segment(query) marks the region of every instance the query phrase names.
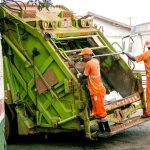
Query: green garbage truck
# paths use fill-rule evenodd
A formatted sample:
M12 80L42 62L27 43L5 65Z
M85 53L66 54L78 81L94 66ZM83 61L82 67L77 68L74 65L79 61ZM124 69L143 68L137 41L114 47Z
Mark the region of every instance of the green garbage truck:
M5 103L5 139L10 142L14 139L16 135L25 135L43 132L48 133L53 133L77 131L81 130L81 125L83 125L85 130L85 137L92 140L90 127L98 124L97 121L92 112L88 88L86 79L79 82L77 78L77 73L84 73L85 63L78 55L82 50L83 48L88 47L93 50L93 55L100 61L101 73L102 80L108 95L113 91L115 91L120 94L121 98L108 102L105 106L108 116L108 121L113 123L110 127L112 135L148 120L150 119L141 119L139 115L130 116L138 110L142 110L145 114L146 103L141 78L141 74L133 73L131 68L127 65L120 55L112 55L117 52L105 37L97 28L92 19L77 18L72 11L61 5L49 6L48 10L44 8L39 11L36 5L15 1L14 2L6 1L0 5L0 31L2 35L2 42L4 69L4 81ZM103 55L103 57L96 57L98 55ZM104 54L111 54L107 56Z

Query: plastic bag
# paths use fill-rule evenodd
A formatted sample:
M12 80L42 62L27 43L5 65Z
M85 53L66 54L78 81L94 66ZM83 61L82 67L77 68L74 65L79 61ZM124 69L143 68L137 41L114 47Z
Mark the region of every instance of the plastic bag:
M105 104L107 104L114 101L121 99L122 99L122 96L118 93L119 92L114 91L110 92L110 93L105 95L104 100L105 100Z

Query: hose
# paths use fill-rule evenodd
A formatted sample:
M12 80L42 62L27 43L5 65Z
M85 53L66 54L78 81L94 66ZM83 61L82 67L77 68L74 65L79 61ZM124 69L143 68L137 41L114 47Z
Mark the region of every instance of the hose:
M18 34L20 35L23 35L25 32L25 25L23 24L24 23L17 19L13 19L11 20L16 20L22 23L22 24L24 28L24 30L22 34ZM7 29L6 33L7 32L10 30L17 33L15 30L11 29Z
M22 3L24 6L26 11L26 6L22 1L18 1L8 0L6 2L0 3L3 4L8 8L13 10L22 11L22 7L18 4L18 2ZM7 3L12 3L10 2L15 2L18 6L20 9L15 9L8 6Z
M26 6L22 1L18 1L16 2L21 2L24 6L26 11ZM21 7L21 6L20 5L20 7Z
M22 11L22 10L21 6L16 2L18 1L8 0L5 2L3 3L6 7L13 10ZM15 2L18 6L20 9L18 9L12 8L7 5L7 2L10 3L8 2L12 3L10 2ZM19 0L19 2L20 2L20 1ZM22 3L23 3L23 2L22 1Z

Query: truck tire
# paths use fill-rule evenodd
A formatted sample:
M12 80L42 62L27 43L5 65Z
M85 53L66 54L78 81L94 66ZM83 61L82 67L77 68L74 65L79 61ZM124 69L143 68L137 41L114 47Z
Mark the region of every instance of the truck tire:
M5 109L5 140L6 140L8 144L14 142L17 138L17 123L16 119L14 120L13 120L10 112L8 108L6 106Z

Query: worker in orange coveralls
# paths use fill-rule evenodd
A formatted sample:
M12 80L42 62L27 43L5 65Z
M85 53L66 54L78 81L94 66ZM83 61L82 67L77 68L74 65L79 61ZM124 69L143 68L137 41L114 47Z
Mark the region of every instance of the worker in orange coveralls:
M146 51L139 55L135 57L130 55L131 54L125 53L127 52L122 52L122 53L127 55L131 60L139 62L142 61L144 61L146 73L147 81L146 86L147 84L146 91L146 100L147 102L146 115L142 115L141 118L149 118L150 116L150 39L147 39L145 42L145 44L148 49L148 51Z
M80 79L87 78L88 82L88 85L91 97L93 107L92 111L94 114L98 122L99 128L99 130L93 134L92 133L92 137L96 137L98 136L102 137L102 135L107 136L109 133L110 135L110 130L108 122L107 114L104 105L104 98L106 91L105 87L104 87L102 82L101 80L100 69L100 65L98 60L93 58L92 57L92 50L89 48L84 48L80 54L79 55L83 57L83 59L86 63L85 69L83 75L80 75ZM78 73L77 78L79 78L79 74ZM103 124L105 128L105 132L103 126Z

